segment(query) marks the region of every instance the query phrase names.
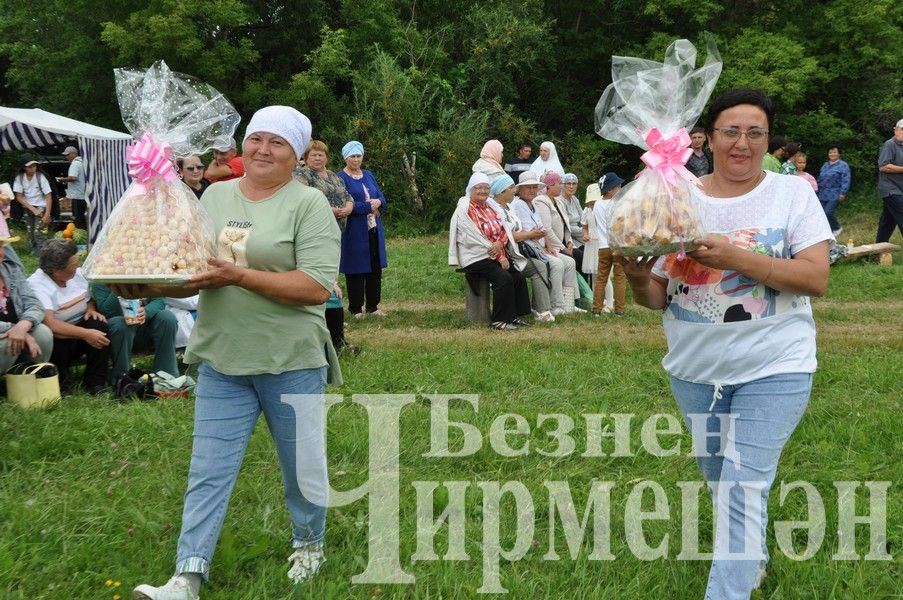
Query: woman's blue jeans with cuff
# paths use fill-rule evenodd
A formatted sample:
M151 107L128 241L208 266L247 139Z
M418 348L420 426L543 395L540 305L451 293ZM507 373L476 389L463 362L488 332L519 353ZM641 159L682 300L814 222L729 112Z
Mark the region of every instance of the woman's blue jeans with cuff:
M712 492L716 514L715 541L705 598L709 600L748 600L753 589L758 571L769 559L766 545L767 501L782 450L799 422L807 406L811 390L812 373L790 373L773 375L742 384L718 386L694 383L671 377L670 382L677 404L692 435L699 467ZM744 497L750 498L752 506L747 512ZM745 521L752 523L757 530L746 530ZM718 431L724 434L719 440Z
M178 543L176 573L198 573L206 580L234 485L249 441L261 411L274 440L283 478L285 500L293 523L292 548L300 548L321 544L324 535L328 488L325 448L325 401L326 367L290 371L279 374L232 376L222 374L206 364L201 364L196 392L195 417L192 454L184 502L181 532Z

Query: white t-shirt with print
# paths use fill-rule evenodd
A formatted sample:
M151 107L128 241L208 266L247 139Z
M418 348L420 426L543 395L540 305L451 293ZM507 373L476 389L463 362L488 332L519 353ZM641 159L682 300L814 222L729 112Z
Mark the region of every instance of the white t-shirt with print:
M743 383L779 373L813 373L816 369L815 325L808 296L778 291L735 271L706 268L688 256L682 262L673 254L659 259L652 272L668 280L663 322L669 350L662 363L667 372L680 379L698 383L727 385ZM736 198L711 198L692 186L704 231L728 237L733 244L755 253L787 259L817 243L833 239L826 217L812 188L802 178L766 172L765 179L752 191Z
M80 267L73 278L67 282L65 287L60 287L43 270L39 269L28 278L31 288L46 310L53 310L55 318L73 324L78 323L84 316L89 298L88 284Z

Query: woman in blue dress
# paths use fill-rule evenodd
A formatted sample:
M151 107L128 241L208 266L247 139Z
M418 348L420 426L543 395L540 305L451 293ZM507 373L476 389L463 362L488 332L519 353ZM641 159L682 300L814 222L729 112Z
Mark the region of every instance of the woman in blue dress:
M358 141L350 141L341 149L346 165L338 174L355 203L342 236L340 270L346 276L349 310L356 318L362 318L367 314L375 316L386 316L380 309L382 269L387 267L384 231L381 217L387 205L385 197L371 171L361 168L365 147Z

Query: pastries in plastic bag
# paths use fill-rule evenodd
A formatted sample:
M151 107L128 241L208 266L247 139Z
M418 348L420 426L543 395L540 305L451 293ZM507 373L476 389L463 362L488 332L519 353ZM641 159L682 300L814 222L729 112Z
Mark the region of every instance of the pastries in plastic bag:
M692 152L689 148L690 138L686 128L698 119L720 75L722 64L714 39L707 34L708 57L704 65L696 70L696 49L688 40L678 40L668 47L663 64L639 58L615 56L612 60L612 82L605 90L596 107L596 131L602 137L616 142L636 145L648 151L641 157L646 167L634 181L623 188L615 198L609 225L610 246L624 256L652 256L693 250L692 240L703 235L698 212L689 187L700 182L684 167Z
M212 227L193 193L181 181L168 185L160 185L149 191L127 193L114 210L95 245L100 251L93 251L84 265L92 280L106 282L180 282L205 269L207 258L213 256L211 247Z
M669 188L654 171L644 171L637 180L624 187L615 198L609 223L609 242L612 249L625 256L655 256L683 250L688 252L696 248L690 241L704 234L688 186L678 185Z
M178 177L175 170L175 158L201 153L230 142L240 118L232 105L214 88L190 76L171 72L163 61L159 61L146 70L115 69L118 98L125 125L137 140L127 148L126 158L133 181L108 217L83 266L87 280L105 283L180 283L207 269L207 259L213 256L213 224L194 194Z

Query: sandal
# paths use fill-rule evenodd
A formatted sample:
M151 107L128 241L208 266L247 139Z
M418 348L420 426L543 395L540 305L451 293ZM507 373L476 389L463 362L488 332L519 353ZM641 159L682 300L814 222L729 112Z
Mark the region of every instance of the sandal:
M523 327L531 325L530 323L518 317L511 322L516 326L521 327Z
M496 322L490 323L490 327L499 330L508 331L515 330L519 327L511 323L503 322L500 321Z

